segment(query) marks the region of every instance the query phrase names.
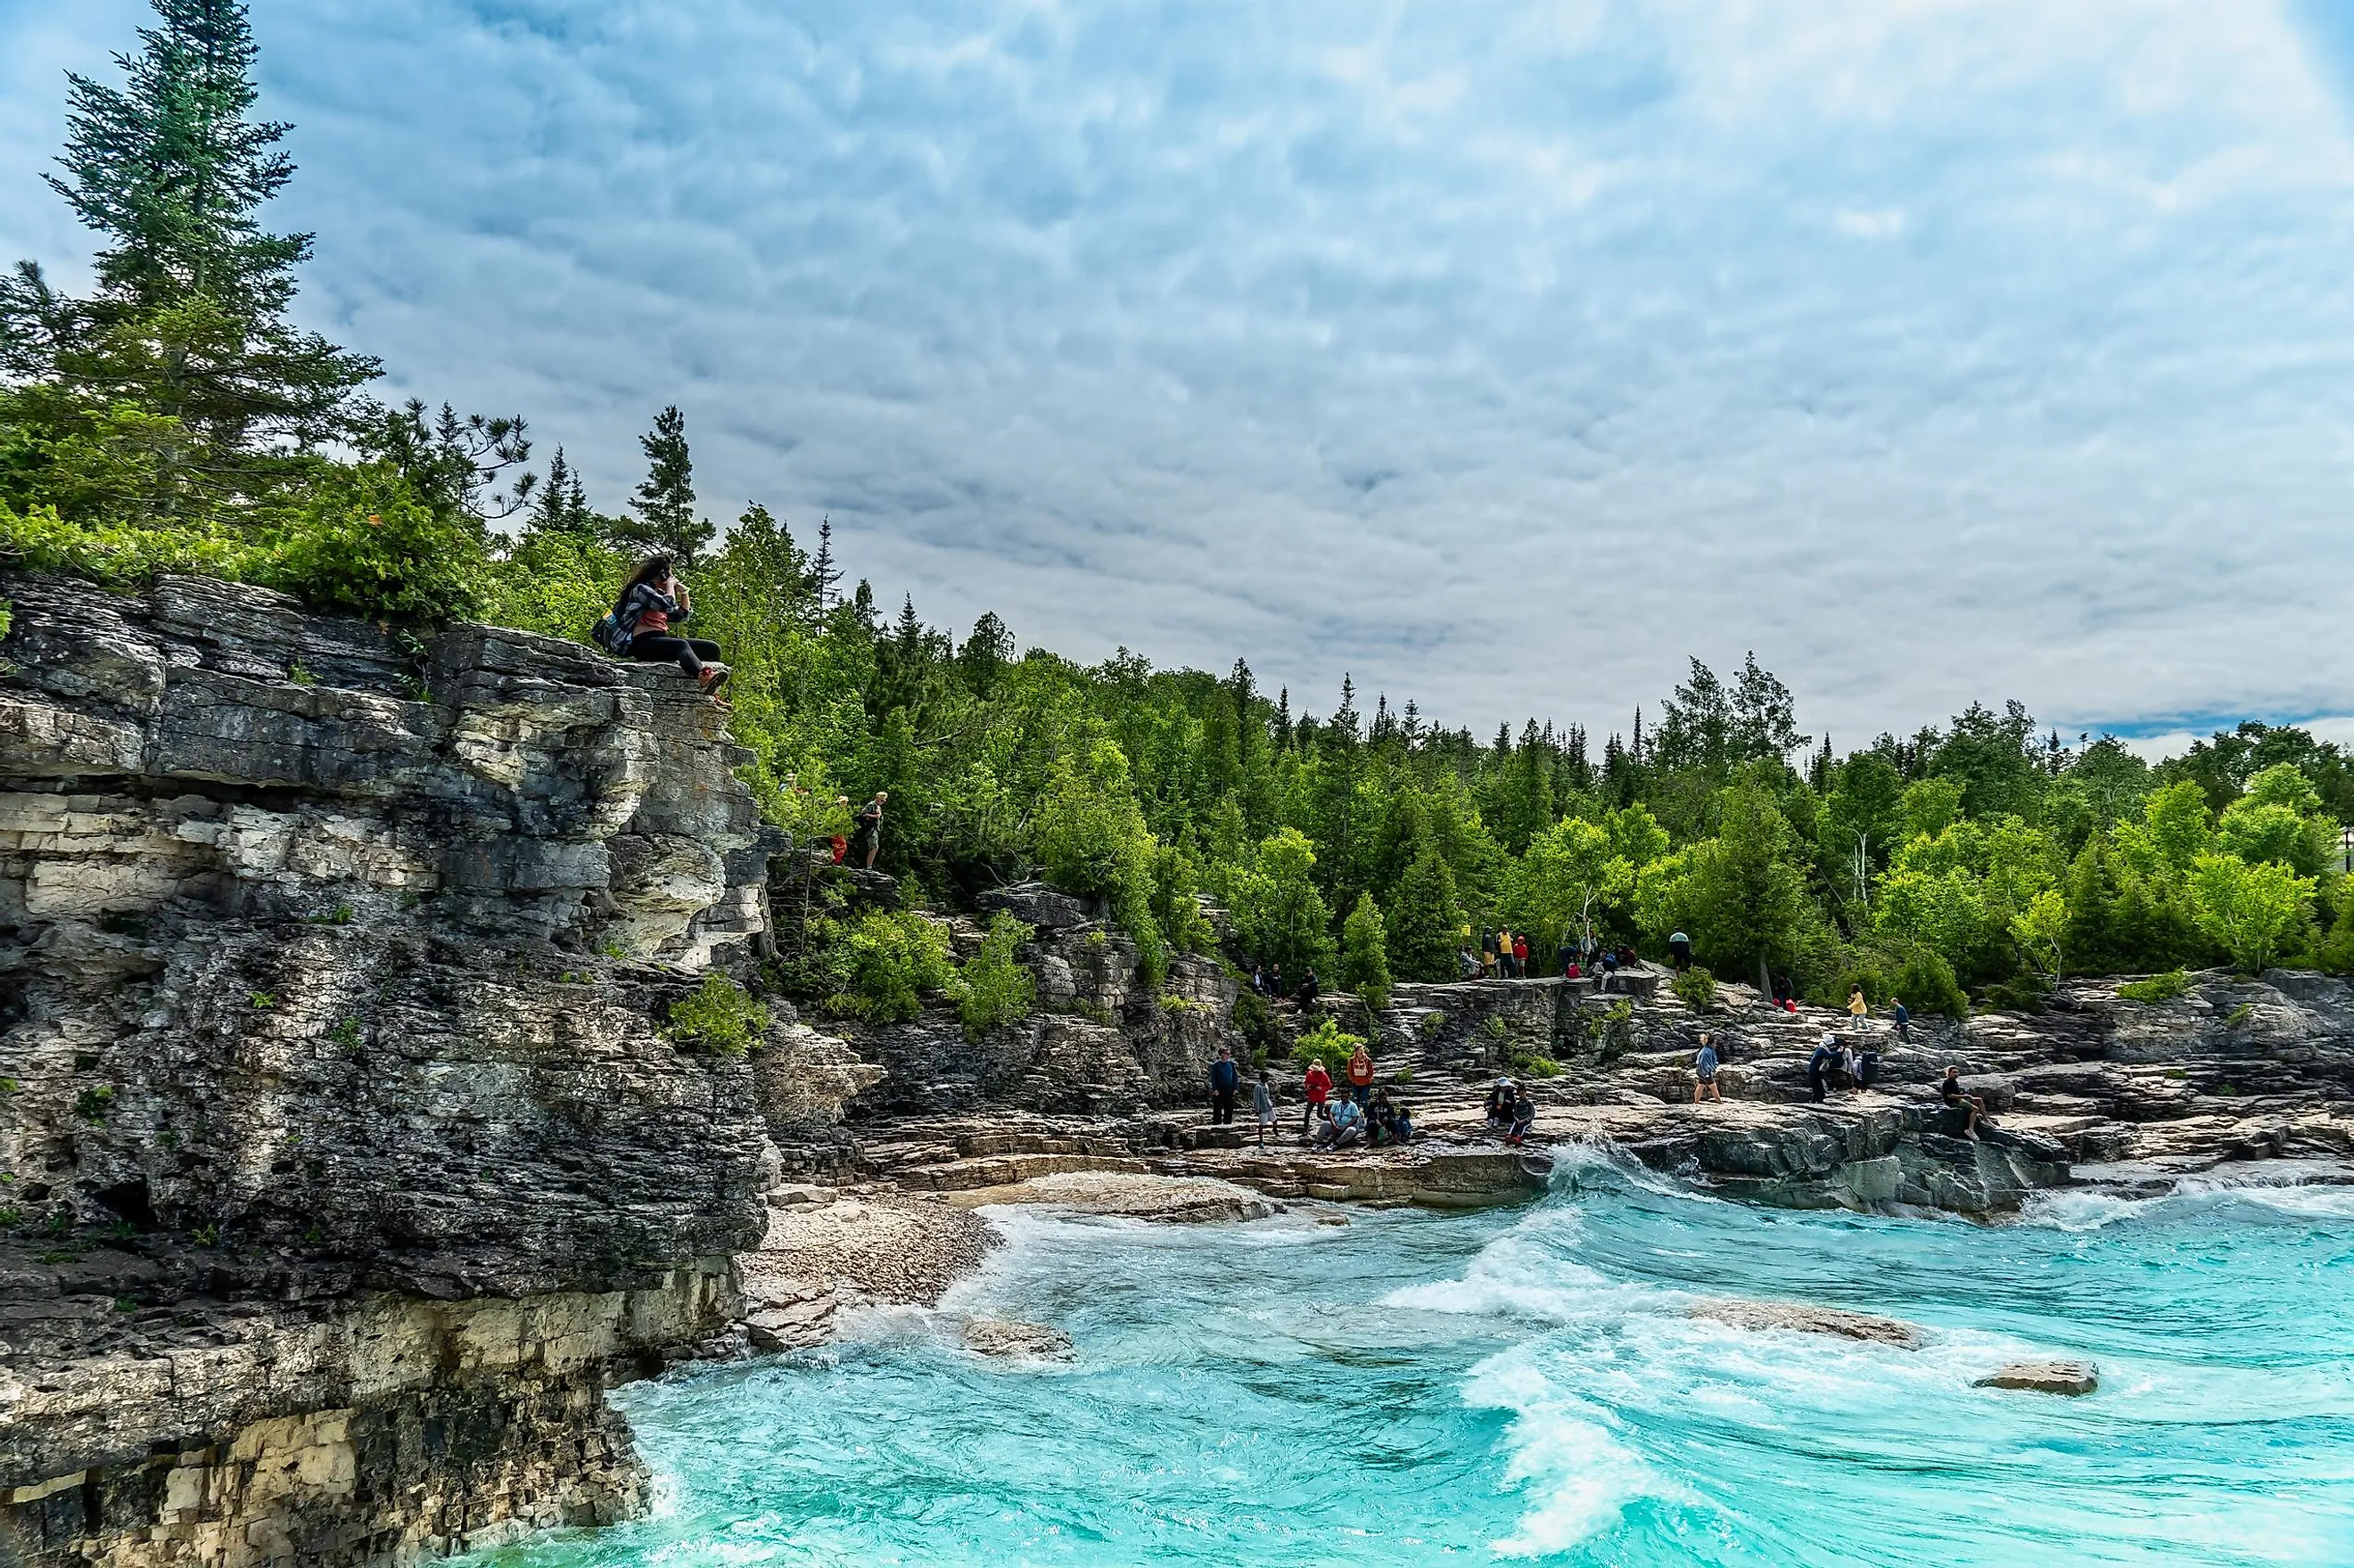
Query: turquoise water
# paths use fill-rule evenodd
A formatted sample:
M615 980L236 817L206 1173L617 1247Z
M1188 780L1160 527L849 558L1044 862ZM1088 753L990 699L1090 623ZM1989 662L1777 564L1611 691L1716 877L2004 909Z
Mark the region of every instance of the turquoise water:
M1543 1202L1472 1216L1360 1212L1344 1229L1290 1215L1248 1226L1173 1228L1005 1212L1011 1243L945 1307L1063 1327L1080 1352L1068 1368L1009 1366L970 1356L927 1313L862 1317L854 1341L800 1356L674 1376L620 1394L663 1488L651 1520L493 1554L502 1568L638 1564L1409 1564L1517 1560L1568 1563L2354 1563L2354 1192L2324 1187L2200 1192L2141 1202L2065 1193L2009 1226L1774 1212L1712 1201L1575 1151ZM1797 1299L1902 1316L1931 1330L1914 1352L1691 1320L1683 1308L1719 1294ZM2104 1386L2085 1400L1970 1388L1969 1380L2010 1358L2064 1353L2097 1360Z

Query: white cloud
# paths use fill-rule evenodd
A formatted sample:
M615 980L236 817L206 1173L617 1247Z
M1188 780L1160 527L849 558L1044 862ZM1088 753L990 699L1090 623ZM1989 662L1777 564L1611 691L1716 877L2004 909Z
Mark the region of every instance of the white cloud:
M686 409L708 509L725 517L755 494L806 530L830 510L857 569L943 622L997 608L1028 642L1222 667L1238 652L1307 705L1330 706L1341 673L1480 730L1531 711L1605 731L1669 688L1687 651L1724 664L1754 647L1843 744L2014 694L2067 732L2224 712L2291 718L2343 705L2354 573L2342 519L2354 468L2353 154L2342 101L2354 41L2319 11L2165 0L1838 0L1795 10L1701 0L1458 7L1319 0L1277 8L999 4L256 0L269 111L298 122L288 221L322 234L303 304L316 323L386 357L400 391L527 413L615 504L636 473L635 435L665 401ZM58 72L127 45L135 8L0 0L0 251L68 259L83 244L35 177L63 125Z

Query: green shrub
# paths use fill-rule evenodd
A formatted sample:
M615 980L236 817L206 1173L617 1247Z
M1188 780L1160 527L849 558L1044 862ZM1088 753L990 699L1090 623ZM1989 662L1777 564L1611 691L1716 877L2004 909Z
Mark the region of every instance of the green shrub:
M1330 1017L1320 1020L1315 1028L1300 1035L1292 1044L1291 1058L1303 1068L1310 1061L1321 1062L1337 1078L1344 1072L1347 1063L1358 1048L1366 1043L1362 1037L1341 1031Z
M976 1041L991 1029L1019 1021L1029 1012L1036 1001L1034 977L1018 962L1017 948L1034 935L1031 927L1002 910L992 916L980 949L964 967L960 1013L967 1037Z
M2243 1026L2253 1015L2255 1005L2252 1002L2243 1002L2234 1009L2226 1018L2226 1027L2234 1029Z
M117 589L136 589L164 574L195 574L274 588L297 596L313 609L376 618L436 621L474 612L487 565L482 528L469 514L431 509L389 463L319 464L308 470L309 483L292 503L240 523L139 524L69 520L46 504L19 512L0 501L0 556L28 568L83 577Z
M741 1056L769 1029L770 1020L768 1010L733 980L716 970L706 973L700 987L689 996L671 1004L668 1010L669 1034L675 1042L695 1044L720 1055Z
M2177 969L2139 980L2127 982L2117 987L2117 995L2122 999L2146 1004L2161 1003L2182 996L2190 991L2191 982L2187 970Z
M1532 1053L1514 1052L1506 1058L1507 1068L1515 1076L1531 1079L1553 1078L1561 1075L1564 1069L1551 1058Z
M75 1115L85 1121L95 1125L102 1123L115 1097L116 1091L111 1086L101 1086L80 1091L72 1108Z
M1696 965L1674 978L1670 984L1673 993L1693 1012L1704 1012L1713 1006L1716 999L1717 986L1712 972L1707 968Z
M922 992L945 992L961 999L961 987L951 966L949 944L943 927L911 912L875 911L852 927L848 938L848 980L846 990L828 999L830 1011L875 1023L908 1021L920 1015Z

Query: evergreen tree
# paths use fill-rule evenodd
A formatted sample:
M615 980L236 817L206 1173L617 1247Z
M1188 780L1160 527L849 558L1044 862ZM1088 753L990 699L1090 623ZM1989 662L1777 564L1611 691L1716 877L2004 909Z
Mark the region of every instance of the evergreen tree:
M285 314L297 289L294 269L311 255L312 235L264 233L257 210L285 185L295 167L279 145L290 125L247 118L258 94L250 78L256 49L240 0L154 0L158 25L141 30L139 53L114 57L126 79L120 89L69 74L69 136L58 175L46 176L84 225L111 241L94 260L98 294L80 302L57 296L31 261L0 287L0 350L11 373L99 403L127 399L179 420L217 454L242 454L286 441L305 447L342 432L353 393L377 374L377 362L293 328Z
M817 611L821 618L839 601L839 586L843 574L831 548L832 532L829 514L822 517L819 547L811 568Z
M1392 973L1407 981L1443 981L1458 979L1458 960L1466 919L1458 905L1454 872L1435 847L1426 842L1397 883L1384 933Z
M650 465L648 476L634 491L630 503L638 516L621 523L615 529L616 543L669 554L679 564L689 564L714 535L712 524L695 516L691 456L681 411L674 405L661 410L651 431L640 440Z
M588 538L599 533L599 521L588 504L583 483L577 471L570 467L564 449L558 446L529 516L527 526L532 533Z
M1361 893L1354 907L1343 925L1338 983L1342 988L1355 992L1371 1011L1386 1009L1392 980L1387 959L1384 922L1370 893Z

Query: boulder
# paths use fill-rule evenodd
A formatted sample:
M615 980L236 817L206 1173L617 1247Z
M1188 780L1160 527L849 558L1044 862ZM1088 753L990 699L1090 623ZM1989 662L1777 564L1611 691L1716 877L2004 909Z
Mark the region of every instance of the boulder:
M987 1357L1020 1361L1067 1361L1074 1358L1074 1344L1066 1333L1051 1327L1017 1320L974 1318L966 1319L962 1327L962 1340L967 1348Z
M974 900L984 915L1002 911L1043 932L1059 931L1087 926L1098 917L1092 903L1041 882L1027 882L984 892Z
M2045 1360L2012 1362L1974 1381L1973 1386L2030 1391L2080 1397L2095 1392L2098 1382L2096 1366L2092 1362L2073 1360Z
M1799 1303L1729 1299L1702 1301L1689 1308L1690 1317L1717 1321L1747 1330L1786 1330L1828 1335L1910 1350L1920 1347L1923 1333L1916 1326L1895 1319L1840 1309Z

